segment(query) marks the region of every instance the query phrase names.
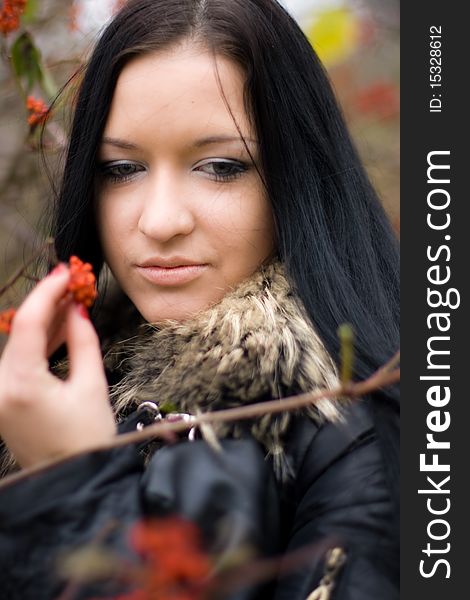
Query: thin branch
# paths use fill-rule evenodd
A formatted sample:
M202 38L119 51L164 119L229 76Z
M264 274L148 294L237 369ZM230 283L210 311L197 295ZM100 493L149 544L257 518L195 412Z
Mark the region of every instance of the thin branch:
M393 357L384 365L378 371L379 374L382 370L386 371L390 371L394 369L399 363L400 361L400 351L397 351Z
M46 239L46 241L20 269L0 288L0 297L18 281L25 273L29 266L41 256L43 252L52 248L54 241L52 238Z
M291 573L309 565L320 557L324 556L326 551L336 546L342 545L342 541L334 536L328 536L320 541L305 545L274 558L258 559L235 567L217 575L212 587L218 593L230 594L239 589L245 588L249 585L255 585Z
M18 213L9 207L4 205L0 205L0 226L25 245L32 249L35 248L35 243L37 239L37 232L29 225L21 222L18 218Z
M3 39L0 53L4 63L16 86L22 98L24 104L26 104L27 94L22 85L20 78L16 72L13 66L12 62L12 58L6 43L6 39Z
M400 380L400 369L389 371L389 366L397 360L397 354L389 362L365 380L360 382L349 383L330 390L322 389L293 396L239 407L200 414L190 421L162 422L145 427L143 430L119 435L114 438L108 443L87 450L86 452L109 450L115 448L157 437L164 438L173 432L181 432L208 423L227 422L248 419L264 415L290 411L311 405L322 399L329 398L357 398L365 395L373 391L387 387L396 383ZM25 479L31 475L60 464L72 457L68 456L62 459L44 462L33 467L26 468L3 479L0 483L0 489L12 483ZM73 456L80 456L81 453Z

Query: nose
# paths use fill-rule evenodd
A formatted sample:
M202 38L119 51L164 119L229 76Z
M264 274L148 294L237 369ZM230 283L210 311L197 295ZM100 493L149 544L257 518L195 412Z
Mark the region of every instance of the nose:
M193 231L195 224L195 217L190 205L190 198L186 197L182 186L178 182L178 177L171 173L160 172L153 177L148 179L148 185L143 198L138 223L138 230L146 236L162 243L168 241L177 235L188 235Z

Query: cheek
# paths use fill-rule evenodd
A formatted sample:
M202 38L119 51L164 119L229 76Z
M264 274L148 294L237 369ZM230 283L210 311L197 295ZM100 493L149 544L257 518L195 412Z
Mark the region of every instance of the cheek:
M96 214L99 236L106 262L111 266L114 261L116 256L120 253L120 247L125 240L124 227L125 220L122 219L119 212L111 209L110 203L106 202L105 199L101 199Z
M274 247L274 232L272 212L271 208L267 200L259 194L244 199L240 204L240 208L233 220L237 223L234 229L234 242L247 254L252 258L260 262L265 259Z
M219 198L219 202L212 203L204 212L204 220L212 238L228 249L237 249L244 252L258 248L262 253L267 248L271 249L274 245L274 228L271 208L269 203L258 186L250 186L250 189L244 191L240 190L223 198Z

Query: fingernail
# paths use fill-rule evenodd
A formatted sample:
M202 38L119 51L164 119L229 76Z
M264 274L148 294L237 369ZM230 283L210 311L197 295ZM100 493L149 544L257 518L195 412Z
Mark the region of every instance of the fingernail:
M49 274L49 276L54 276L63 273L66 269L67 271L67 265L64 263L59 263Z
M79 315L83 318L89 320L89 314L88 310L83 304L79 303L77 305L76 303L76 308Z

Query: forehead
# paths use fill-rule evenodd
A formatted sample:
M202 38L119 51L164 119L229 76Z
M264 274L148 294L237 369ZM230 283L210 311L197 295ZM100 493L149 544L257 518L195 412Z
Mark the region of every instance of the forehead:
M187 44L135 58L125 66L118 79L104 135L135 135L158 132L159 137L186 135L198 135L210 133L239 135L230 110L245 137L254 136L244 106L244 73L238 65L223 56L214 56L198 47ZM223 94L231 109L225 105Z

